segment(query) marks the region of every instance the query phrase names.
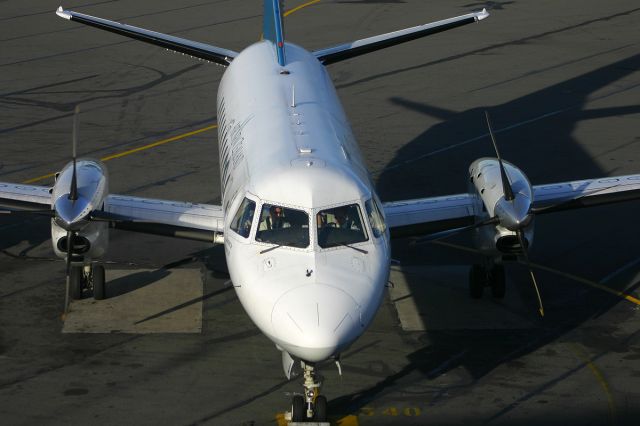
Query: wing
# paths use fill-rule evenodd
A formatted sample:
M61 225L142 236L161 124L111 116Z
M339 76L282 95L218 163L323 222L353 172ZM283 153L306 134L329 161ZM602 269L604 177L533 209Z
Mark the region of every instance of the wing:
M393 238L437 233L470 225L474 223L474 211L473 207L477 198L469 194L458 194L449 196L435 197L383 203L383 207L388 225Z
M93 219L110 222L113 228L145 233L212 242L224 231L224 215L221 206L155 199L112 194L106 197L103 209L99 211L95 211L90 215ZM34 211L51 210L51 195L49 187L8 183L0 183L0 207L12 211Z
M111 194L106 198L104 210L108 215L96 212L96 217L105 219L110 222L114 228L130 231L203 241L210 242L216 241L216 236L223 233L224 227L224 214L221 206L136 197Z
M51 209L51 195L49 187L7 183L0 182L0 208L11 210L25 211L29 211Z
M580 208L596 206L640 199L640 175L626 175L613 177L540 185L533 186L534 196L533 211L537 214L549 213Z
M392 237L402 237L435 234L465 227L473 224L476 219L474 212L481 208L481 201L473 194L458 194L447 196L426 198L384 203L383 206ZM536 214L544 214L567 210L597 206L640 199L640 175L621 176L539 185L533 187L534 201L531 211Z
M125 36L199 58L217 63L226 66L237 56L237 52L198 42L136 27L72 11L64 10L61 5L56 12L58 16L66 19L111 32Z
M413 40L483 20L490 15L484 8L481 12L477 12L417 26L393 32L375 36L312 52L322 63L326 65L344 60Z

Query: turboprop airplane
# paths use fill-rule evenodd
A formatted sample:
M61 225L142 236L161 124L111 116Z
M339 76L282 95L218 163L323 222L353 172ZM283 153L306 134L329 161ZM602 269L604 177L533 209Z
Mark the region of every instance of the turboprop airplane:
M470 275L470 293L477 298L488 285L496 298L504 296L503 260L521 256L528 260L527 249L533 241L533 217L538 214L640 198L640 175L620 176L533 187L522 170L501 159L494 139L496 158L477 159L469 168L470 192L465 194L382 203L378 198L326 68L330 64L488 18L485 10L311 52L284 39L280 1L264 0L263 40L250 46L240 53L59 8L57 16L227 66L218 91L218 131L223 203L219 206L109 194L107 168L96 160L76 158L74 141L73 160L60 171L52 187L0 183L0 205L6 214L40 214L50 216L53 251L66 262L71 297L80 298L84 289L92 290L96 300L105 297L104 269L100 261L108 250L108 231L113 228L224 244L227 264L238 298L255 324L281 351L285 375L290 379L297 370L304 376L304 393L293 397L290 418L295 421L326 421L328 400L321 394L317 363L332 359L339 365L339 355L364 333L379 308L390 271L390 237L420 235L423 241L466 231L473 231L479 248L486 254L486 265L473 265ZM538 292L540 315L544 313Z

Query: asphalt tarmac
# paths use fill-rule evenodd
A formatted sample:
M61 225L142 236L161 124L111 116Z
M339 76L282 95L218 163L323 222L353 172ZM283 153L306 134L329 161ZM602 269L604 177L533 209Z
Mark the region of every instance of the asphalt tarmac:
M475 158L493 155L483 122L483 110L490 109L503 157L521 167L534 184L640 172L640 59L639 6L635 0L535 1L408 0L320 1L310 3L286 17L287 39L313 49L487 8L493 15L486 21L331 66L330 71L383 201L465 192L467 167ZM333 422L344 425L483 425L635 425L640 414L640 309L637 303L640 268L640 202L538 217L532 257L545 304L546 317L540 321L526 270L521 264L507 265L508 296L503 303L486 296L471 307L464 284L464 269L477 260L464 237L443 243L411 248L405 240L394 243L394 276L420 313L443 312L426 320L425 331L410 331L400 322L395 298L386 298L372 327L344 354L342 378L331 364L324 367L325 389ZM198 243L113 231L106 267L121 270L200 269L203 282L201 334L63 333L64 263L53 257L46 218L0 218L0 423L9 425L72 424L270 425L289 404L291 393L301 391L300 383L283 379L279 352L251 323L227 283L222 250ZM212 203L220 201L215 101L217 85L225 69L55 17L58 2L5 0L0 13L0 180L49 185L51 176L71 158L72 107L81 104L80 155L107 159L112 193ZM238 50L260 38L262 5L259 0L98 1L64 3L69 9ZM304 0L287 1L287 10L306 4Z

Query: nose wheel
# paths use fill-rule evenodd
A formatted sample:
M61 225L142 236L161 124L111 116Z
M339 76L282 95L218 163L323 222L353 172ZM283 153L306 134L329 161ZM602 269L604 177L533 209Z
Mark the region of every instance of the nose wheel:
M82 266L71 266L69 273L69 291L71 299L76 300L81 299L84 282L84 275Z
M292 400L291 417L292 422L301 422L306 420L306 406L305 401L303 396L299 395L295 395Z
M94 288L93 289L94 300L100 300L104 299L106 295L105 282L105 270L103 265L95 263L88 265L74 265L70 267L69 276L69 291L71 299L78 300L82 298L82 293L84 289Z
M291 422L307 422L311 421L318 422L327 422L327 400L325 396L319 394L321 385L320 378L313 364L308 364L303 362L304 378L304 395L295 395L292 400L292 406L290 416Z
M505 275L504 266L501 264L493 264L488 268L482 265L475 264L470 268L469 277L469 289L471 298L478 299L482 297L485 287L490 287L492 295L495 299L500 299L504 298L506 290Z
M105 290L105 269L103 265L98 264L94 264L91 269L90 278L93 288L94 300L102 300L106 297Z
M327 398L323 395L317 395L315 402L315 408L314 419L319 422L327 421Z

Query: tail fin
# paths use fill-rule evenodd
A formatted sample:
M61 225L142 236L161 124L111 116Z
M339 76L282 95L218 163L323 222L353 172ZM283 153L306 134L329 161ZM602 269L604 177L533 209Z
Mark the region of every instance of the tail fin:
M281 66L285 66L284 36L284 32L282 20L282 0L264 0L263 33L264 39L272 42L276 50L278 62Z

